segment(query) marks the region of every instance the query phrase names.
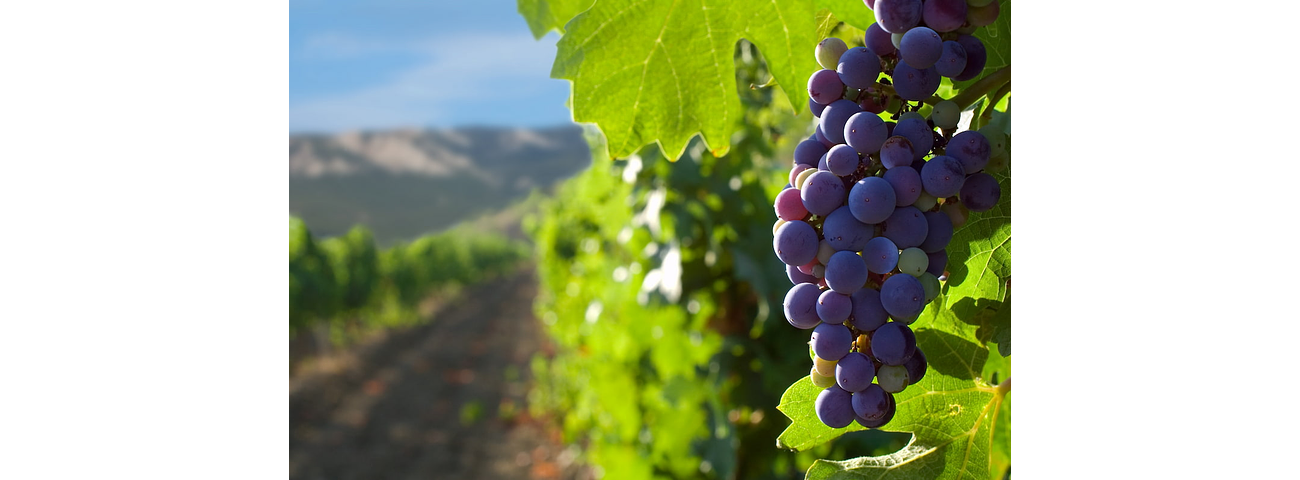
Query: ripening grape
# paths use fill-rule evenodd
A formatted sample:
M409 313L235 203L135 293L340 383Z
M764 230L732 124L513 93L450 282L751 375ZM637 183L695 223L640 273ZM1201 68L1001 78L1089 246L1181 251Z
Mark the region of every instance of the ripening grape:
M983 170L1007 167L1010 140L999 126L987 125L979 131L956 131L963 113L956 101L934 98L942 77L968 81L982 73L988 56L982 41L970 34L997 16L998 6L989 0L864 0L867 7L875 9L876 21L864 32L865 47L850 47L837 39L824 39L813 53L823 68L809 76L809 107L816 119L812 136L796 145L790 170L781 174L790 182L774 196L774 249L793 286L786 294L783 313L794 327L811 330L810 349L815 356L809 380L822 390L812 407L822 423L837 429L856 421L866 428L880 428L892 420L898 408L893 394L923 379L929 366L909 325L918 320L925 306L942 294L948 260L946 249L972 212L988 211L1000 201L1001 185ZM932 103L929 118L923 116L912 102ZM880 117L892 113L892 121Z

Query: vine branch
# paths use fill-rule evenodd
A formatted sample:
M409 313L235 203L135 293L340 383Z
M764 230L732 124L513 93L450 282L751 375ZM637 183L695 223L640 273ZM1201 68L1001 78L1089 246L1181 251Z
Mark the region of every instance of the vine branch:
M992 114L994 110L994 106L1004 97L1010 92L1011 84L1009 81L1003 85L994 93L989 96L989 102L983 107L982 112L979 116L979 125L983 126L989 123L992 119Z
M963 110L974 104L977 100L1001 87L1005 87L1009 93L1010 73L1010 64L980 79L950 99ZM878 83L870 88L889 95L897 95L893 85ZM937 94L923 100L923 102L932 106L944 100Z
M1008 65L982 78L962 91L950 100L959 106L961 110L964 110L976 102L980 98L1001 86L1010 82L1010 65Z

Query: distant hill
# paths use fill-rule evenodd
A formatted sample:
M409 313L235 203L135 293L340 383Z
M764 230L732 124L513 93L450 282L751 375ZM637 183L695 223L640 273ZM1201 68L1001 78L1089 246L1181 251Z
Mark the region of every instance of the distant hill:
M443 130L402 130L321 135L290 135L290 212L303 218L316 236L337 236L358 223L369 226L382 246L450 227L460 221L496 212L523 198L535 187L547 187L584 169L590 164L590 151L578 125L538 129L522 129L478 127Z

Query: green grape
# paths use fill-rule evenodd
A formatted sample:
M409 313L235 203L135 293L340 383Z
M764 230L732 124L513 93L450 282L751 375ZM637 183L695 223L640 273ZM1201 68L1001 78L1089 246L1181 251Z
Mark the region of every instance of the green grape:
M832 70L836 70L841 56L848 48L844 41L835 37L829 37L820 42L816 47L815 54L818 63L825 69Z
M824 389L836 384L836 379L832 376L825 376L820 374L814 366L810 371L810 376L814 385Z
M914 118L923 122L925 122L925 117L918 112L907 112L900 116L899 120L900 122L909 118Z
M1006 153L1006 136L1000 128L992 125L986 125L977 131L988 140L990 147L990 157Z
M918 278L925 272L928 267L928 256L921 248L912 247L902 250L899 256L898 268L901 272Z
M917 201L913 203L913 206L924 212L929 210L937 204L937 198L923 191Z
M837 361L829 361L822 359L819 357L814 357L814 371L824 376L834 378Z
M888 365L882 365L877 371L877 382L881 388L890 393L898 393L904 390L909 382L909 378L907 370L905 366L901 365L892 366Z
M950 130L955 129L960 119L961 109L956 103L949 100L944 100L934 105L930 118L935 125L946 130Z
M933 300L938 294L941 288L941 284L935 275L925 272L918 279L920 280L925 292L925 300L927 303Z

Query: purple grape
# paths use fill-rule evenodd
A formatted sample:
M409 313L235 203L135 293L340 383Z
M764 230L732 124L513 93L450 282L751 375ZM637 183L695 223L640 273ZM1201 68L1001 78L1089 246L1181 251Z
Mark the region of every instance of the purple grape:
M967 55L964 48L958 43L954 41L943 41L942 53L939 59L935 65L936 72L945 77L954 77L959 75L963 72L967 62Z
M888 182L879 177L870 176L858 181L851 189L848 196L848 205L853 216L859 221L866 224L874 224L882 222L893 212L896 202L894 190Z
M919 346L910 358L903 365L906 369L908 373L909 385L913 385L920 381L924 376L928 369L927 360Z
M891 403L892 395L885 391L878 385L872 384L857 392L852 396L851 403L856 416L862 421L875 421L884 418ZM874 375L874 364L873 366L873 377Z
M884 365L895 366L901 366L913 355L916 349L916 341L914 333L906 325L896 322L889 322L875 330L871 338L871 344L872 356ZM919 285L919 281L909 275L897 275L890 278L910 278Z
M826 265L825 276L827 286L834 291L846 295L850 295L863 287L867 279L867 269L862 258L856 253L852 251L839 251L832 255Z
M914 318L921 313L924 308L924 287L917 278L905 274L895 274L885 280L881 287L881 303L890 316L896 319L909 319Z
M920 101L930 97L936 92L942 79L933 66L923 69L916 69L904 62L900 62L895 68L893 78L895 91L901 98L911 101Z
M880 150L880 156L881 162L887 169L891 169L901 166L909 166L915 157L913 144L906 137L898 135L894 135L885 140Z
M809 138L799 143L796 147L794 153L794 163L797 165L805 165L809 167L815 167L818 159L828 151L828 148L823 145L814 138Z
M867 242L862 252L863 261L870 273L883 274L888 273L893 270L897 265L899 254L899 250L892 240L882 236L873 238Z
M861 251L873 234L873 226L862 223L855 218L847 206L841 206L825 217L823 225L823 237L832 248L838 250Z
M844 86L835 70L824 69L816 72L808 78L808 91L811 98L817 103L824 105L828 105L833 102L842 98L844 90Z
M817 165L817 169L823 171L829 171L828 158L828 154L823 154L820 158Z
M897 207L892 215L882 223L881 236L890 239L899 250L918 246L925 240L928 232L928 223L926 218L920 210L912 206Z
M876 20L885 31L891 33L902 33L919 24L922 14L922 0L877 0L875 11Z
M819 419L827 426L833 428L841 428L846 427L852 423L856 417L851 404L851 394L837 386L833 385L820 392L815 402L815 411Z
M967 177L959 193L960 200L970 211L979 212L984 212L994 207L1000 199L1001 193L1001 188L996 179L987 173L980 172Z
M843 204L846 197L844 183L839 177L828 171L817 171L807 178L801 192L801 198L809 213L820 216L827 215Z
M911 143L913 150L913 155L908 164L917 159L923 159L930 151L933 147L934 139L934 131L924 119L912 117L899 120L893 131L893 135L906 137Z
M847 320L852 312L852 302L849 296L831 290L827 290L822 292L818 298L816 305L816 311L817 315L822 322L834 324L842 324Z
M884 101L876 96L868 94L863 97L859 102L859 105L865 112L869 112L873 114L878 114L884 111L885 108Z
M966 20L971 26L978 27L989 25L995 22L1000 12L1000 6L998 1L992 1L985 5L977 7L972 6L967 9Z
M819 118L823 111L825 107L825 105L815 102L810 95L808 102L810 110L813 116Z
M881 72L880 58L866 47L855 47L847 50L841 57L837 66L837 71L843 84L849 87L860 89L865 89L875 84Z
M862 353L852 351L837 363L835 376L838 386L847 392L860 392L870 387L875 376L875 368L872 360Z
M944 250L953 236L954 230L951 220L946 212L927 212L923 215L928 225L927 234L924 241L919 244L919 248L928 253L927 254Z
M935 64L938 60L943 51L943 41L935 31L929 28L919 26L908 30L904 33L899 46L900 56L903 62L917 69L925 69Z
M889 423L893 418L896 412L896 404L892 394L885 392L888 396L888 405L883 416L877 420L866 420L860 417L856 417L856 421L861 425L868 428L879 428Z
M896 51L896 47L893 45L890 32L885 31L878 23L873 23L865 30L864 41L865 47L873 53L880 57L890 55Z
M830 149L826 156L826 164L829 171L838 176L847 176L856 171L860 163L860 159L856 150L848 145L837 145Z
M799 190L791 188L778 193L775 199L774 207L777 217L783 220L790 221L802 220L806 217L808 213L802 202Z
M823 145L827 150L837 144L831 141L827 138L822 130L821 126L819 122L815 130L814 137L817 141Z
M974 174L984 169L990 160L991 147L990 143L984 135L976 131L968 130L953 136L946 148L946 154L958 160L966 174Z
M878 153L887 138L887 128L884 121L876 114L868 111L862 111L851 116L846 124L844 133L847 145L851 147L859 153L865 155Z
M896 206L900 207L911 205L917 201L921 194L923 189L919 172L912 168L895 168L887 170L881 177L891 184L895 192L896 200Z
M912 169L913 169L919 174L923 168L926 162L922 158L918 160L914 160L911 165Z
M823 133L829 140L836 144L840 144L845 143L844 133L846 125L850 117L862 110L855 102L845 99L835 101L828 105L820 118L819 122Z
M851 332L846 326L837 324L823 323L814 328L811 338L812 348L816 357L830 361L838 361L851 350L853 340Z
M815 284L818 279L810 274L806 274L800 271L796 265L786 265L787 275L792 283L796 285L802 283Z
M959 28L966 22L967 4L966 0L926 0L924 3L922 17L925 24L936 31L941 32L950 32Z
M888 314L880 303L880 291L870 288L861 288L850 297L852 305L850 320L852 326L862 332L871 332L888 322Z
M813 283L796 283L787 293L784 300L784 313L790 324L800 329L808 329L813 328L821 322L817 312L817 305L821 290Z
M803 265L815 259L820 242L814 227L802 221L790 221L778 228L774 236L773 244L777 257L784 263L788 265Z
M927 272L937 277L942 276L946 267L947 259L946 249L935 252L927 252L928 261Z
M987 53L982 41L976 37L964 34L957 37L956 42L962 46L967 56L967 60L966 65L961 74L951 78L957 81L961 81L973 79L983 71L987 58Z
M922 170L921 175L924 191L937 198L946 198L957 194L960 190L965 177L965 172L960 162L955 158L946 155L934 157L928 161Z

